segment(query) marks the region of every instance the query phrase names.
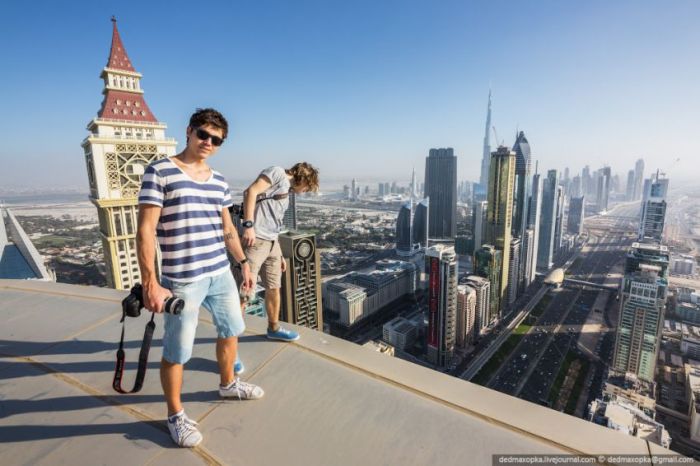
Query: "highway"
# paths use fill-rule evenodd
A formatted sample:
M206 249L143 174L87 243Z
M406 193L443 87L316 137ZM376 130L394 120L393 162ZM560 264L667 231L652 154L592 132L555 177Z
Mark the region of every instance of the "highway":
M569 351L589 359L595 365L605 364L611 358L609 345L604 346L606 354L601 354L602 338L585 339L591 347L584 346L579 340L585 324L594 314L593 308L599 293L615 296L611 292L584 286L568 285L560 289L545 290L551 298L548 306L498 370L493 374L487 384L491 388L538 403L547 404L549 392L561 365ZM633 234L636 230L635 215L638 210L638 204L624 204L616 207L607 215L586 218L586 228L589 233L589 241L568 271L569 278L608 286L616 284L620 277L611 277L611 270L623 260L625 251L633 241ZM596 319L602 320L599 314Z

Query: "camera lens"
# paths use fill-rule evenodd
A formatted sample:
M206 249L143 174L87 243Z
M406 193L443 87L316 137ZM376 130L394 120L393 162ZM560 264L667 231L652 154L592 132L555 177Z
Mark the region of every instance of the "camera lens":
M171 314L179 315L182 311L184 307L185 303L183 299L175 297L169 297L164 303L164 311Z

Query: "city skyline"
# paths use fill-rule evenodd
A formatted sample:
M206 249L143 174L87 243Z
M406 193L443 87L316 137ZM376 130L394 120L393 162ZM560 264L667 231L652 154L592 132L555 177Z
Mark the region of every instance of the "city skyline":
M287 165L302 158L319 165L327 183L348 173L359 178L396 177L396 165L420 165L430 147L453 147L458 158L458 180L479 181L485 113L489 87L493 90L492 148L502 142L511 147L516 129L526 130L541 170L569 167L577 174L585 161L593 167L609 162L614 172L624 175L639 157L644 158L649 170L659 168L681 185L699 171L699 163L680 155L690 149L694 110L700 98L691 81L696 64L686 58L697 34L690 21L699 5L681 1L669 6L635 2L573 6L539 3L522 10L495 5L405 4L312 6L266 5L240 8L212 5L220 13L203 24L190 23L186 8L139 7L136 14L127 4L108 9L92 4L73 4L68 8L47 4L29 25L9 22L18 7L11 5L0 30L0 38L14 44L0 52L8 66L1 96L6 110L1 122L6 134L22 134L25 119L47 121L31 144L9 136L1 153L4 186L87 186L78 141L97 106L94 99L100 89L99 74L107 59L111 14L116 14L124 43L135 66L145 75L143 85L156 118L169 123L168 133L182 143L186 118L195 107L210 105L220 108L232 122L233 136L212 163L230 179L252 179L267 164ZM526 37L511 29L524 20L537 34ZM503 62L519 72L502 73ZM360 167L372 164L371 177ZM207 45L190 37L208 37ZM257 163L240 164L243 157ZM559 155L566 145L566 159Z

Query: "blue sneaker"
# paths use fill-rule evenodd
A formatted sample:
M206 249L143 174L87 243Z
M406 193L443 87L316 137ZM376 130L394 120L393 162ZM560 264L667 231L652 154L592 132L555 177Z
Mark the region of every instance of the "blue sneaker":
M245 371L245 367L240 358L238 354L236 360L234 364L234 374L241 374Z
M298 340L300 338L298 333L291 330L286 329L280 326L277 331L273 331L269 329L267 331L267 338L269 339L289 342Z

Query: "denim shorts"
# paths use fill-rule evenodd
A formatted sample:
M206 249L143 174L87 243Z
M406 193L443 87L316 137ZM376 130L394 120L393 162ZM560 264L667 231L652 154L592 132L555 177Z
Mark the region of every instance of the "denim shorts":
M161 281L162 286L171 290L174 296L181 298L185 301L185 306L180 315L164 314L163 358L171 363L184 364L191 358L200 306L206 308L211 314L219 338L227 338L241 335L245 329L245 325L240 307L239 296L236 284L229 269L224 272L214 276L202 278L195 281L186 283L173 281L163 277Z

